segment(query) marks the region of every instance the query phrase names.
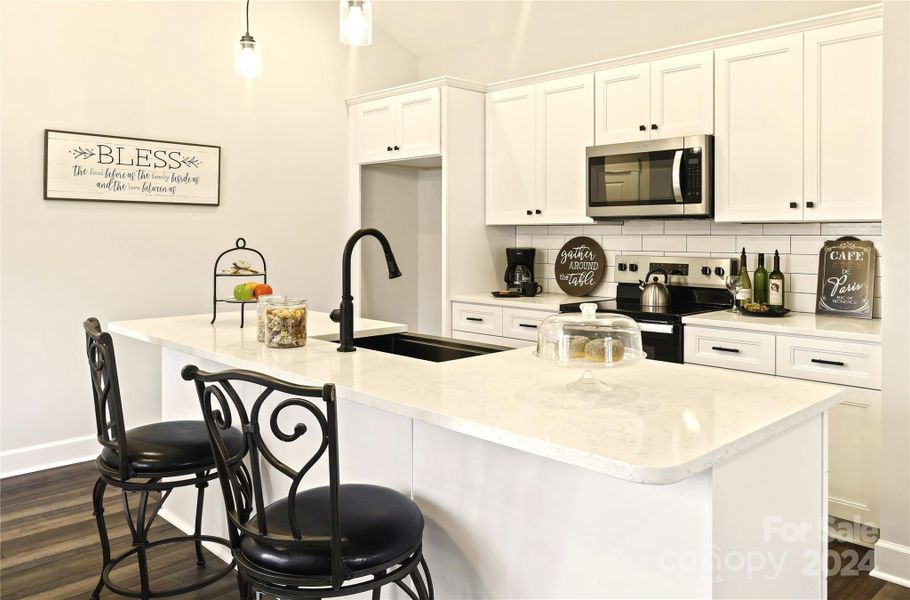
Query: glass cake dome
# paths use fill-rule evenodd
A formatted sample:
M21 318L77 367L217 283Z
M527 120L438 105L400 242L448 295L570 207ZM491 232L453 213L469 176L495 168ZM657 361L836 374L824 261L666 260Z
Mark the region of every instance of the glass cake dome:
M624 366L646 358L642 345L640 326L632 319L623 315L612 313L596 313L597 306L593 303L584 303L580 305L581 313L560 314L551 316L544 320L539 329L536 356L542 359L553 361L560 365L583 368Z

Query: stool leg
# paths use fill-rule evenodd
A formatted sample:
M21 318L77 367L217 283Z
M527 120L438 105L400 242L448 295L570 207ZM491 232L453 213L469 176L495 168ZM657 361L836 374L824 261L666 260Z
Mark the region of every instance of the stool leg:
M381 600L381 587L378 587L372 590L372 595L371 600ZM375 575L373 579L379 579L385 575L387 571L383 570Z
M96 482L93 491L93 514L95 517L102 549L102 573L96 586L90 597L93 600L98 600L100 597L100 593L104 586L103 572L110 561L110 548L104 516L104 508L103 506L104 494L107 484L101 477Z
M435 595L431 575L425 557L421 556L420 565L423 569L424 575L426 580L427 588L427 596L428 600L435 600Z
M150 595L147 554L146 547L148 542L147 535L151 523L146 524L146 515L149 495L148 491L139 492L139 504L137 512L136 526L133 531L133 544L138 547L137 556L140 579L140 599L147 600ZM127 492L124 492L124 502L127 502ZM131 517L128 511L127 516Z
M250 584L246 581L238 570L237 575L237 581L240 598L242 600L250 600L251 594L251 588Z
M206 476L207 472L195 473L198 480L195 486L198 490L197 497L197 502L195 520L194 536L197 538L195 542L195 548L197 560L197 567L201 567L205 566L205 560L201 541L198 539L201 534L202 518L202 514L204 502L204 491L208 484L208 482L201 480Z

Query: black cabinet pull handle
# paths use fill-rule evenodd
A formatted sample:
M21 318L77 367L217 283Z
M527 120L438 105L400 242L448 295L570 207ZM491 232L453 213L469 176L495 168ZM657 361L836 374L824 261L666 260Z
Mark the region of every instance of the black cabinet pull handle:
M843 367L846 363L839 361L833 361L822 359L818 359L814 358L810 360L812 363Z
M469 321L479 322L483 322L483 318L473 317L466 317L466 320Z
M807 202L806 203L806 207L809 208L814 208L814 202L810 201L809 201Z
M540 214L542 214L542 211L540 209L536 209L535 212L535 213L539 215Z
M527 215L531 215L533 214L532 210L527 210Z
M658 129L658 125L653 123L651 124L651 128L652 130L656 130Z
M400 147L396 145L395 147L394 145L394 150L398 151L399 149L400 151Z
M798 203L796 202L790 202L789 205L789 207L793 209L798 208Z
M391 151L393 150L392 146L387 146L387 151Z
M529 328L533 329L537 329L539 325L533 324L523 323L519 323L519 327Z
M646 129L647 129L645 125L640 125L639 130L642 131L646 131Z
M716 346L712 346L712 350L730 353L740 353L739 349L724 347Z

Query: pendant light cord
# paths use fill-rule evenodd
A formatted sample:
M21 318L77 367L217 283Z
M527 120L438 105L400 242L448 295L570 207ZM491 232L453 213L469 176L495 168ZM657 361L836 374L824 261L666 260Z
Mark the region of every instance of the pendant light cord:
M249 33L249 8L250 0L246 0L246 34L248 37Z

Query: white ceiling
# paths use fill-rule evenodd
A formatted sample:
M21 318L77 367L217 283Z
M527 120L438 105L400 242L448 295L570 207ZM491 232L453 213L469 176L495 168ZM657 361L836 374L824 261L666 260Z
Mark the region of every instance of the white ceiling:
M422 56L510 34L525 28L536 27L552 22L571 18L591 8L592 2L575 0L374 0L374 20L376 25L384 30L416 56Z
M660 16L667 4L689 5L693 19L733 18L751 13L756 26L764 26L763 19L778 22L842 10L869 3L869 1L831 0L764 0L760 1L674 0L374 0L374 22L416 56L420 57L551 24L576 18L609 20L615 29L617 21L626 21L629 28L640 28L651 19Z

